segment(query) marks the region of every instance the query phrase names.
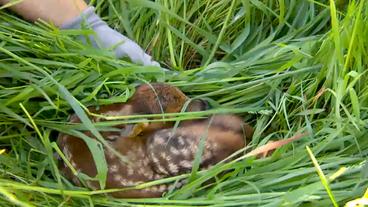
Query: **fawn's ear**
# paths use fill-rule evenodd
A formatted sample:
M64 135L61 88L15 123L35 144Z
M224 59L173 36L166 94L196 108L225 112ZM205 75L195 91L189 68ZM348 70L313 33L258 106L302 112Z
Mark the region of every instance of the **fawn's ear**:
M202 111L210 109L210 107L209 102L201 99L194 99L196 100L192 100L189 104L186 110L187 112L191 112Z

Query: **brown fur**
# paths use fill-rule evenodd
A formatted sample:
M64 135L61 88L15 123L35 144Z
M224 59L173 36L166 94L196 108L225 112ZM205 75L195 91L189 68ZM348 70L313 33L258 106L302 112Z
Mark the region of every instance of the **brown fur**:
M121 188L134 186L141 183L189 172L201 137L207 134L204 152L202 156L201 168L209 167L217 163L245 146L244 124L240 117L229 115L216 115L211 118L197 121L185 121L174 131L171 123L137 124L130 126L124 125L116 126L124 131L124 136L116 139L108 139L113 147L131 162L125 163L105 148L105 156L109 167L106 188ZM131 99L126 104L115 104L102 107L94 113L116 116L136 114L169 113L180 112L184 104L188 99L180 90L175 87L165 84L152 84L155 93L150 86L145 84L139 87ZM79 171L93 177L97 174L96 168L90 151L82 139L60 133L58 144L71 164ZM147 189L122 191L111 194L116 197L158 197L168 190L169 186L164 185L151 187ZM61 163L60 168L66 177L78 185L82 185L66 165ZM203 110L206 105L200 101L195 101L189 107L188 111L196 111ZM99 189L98 181L87 182L87 186L94 189ZM105 132L101 134L106 138L113 135L120 136L115 132ZM70 121L75 123L79 122L78 116L72 115ZM93 121L97 122L102 120L92 117ZM90 137L89 132L84 133Z

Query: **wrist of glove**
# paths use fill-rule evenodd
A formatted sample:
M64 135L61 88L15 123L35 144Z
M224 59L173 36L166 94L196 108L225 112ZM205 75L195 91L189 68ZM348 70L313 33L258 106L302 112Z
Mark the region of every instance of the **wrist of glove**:
M91 28L96 34L89 37L92 43L95 47L109 49L114 49L115 54L117 58L122 58L127 57L133 62L137 64L159 66L157 62L152 60L151 56L147 55L143 49L136 43L108 26L106 22L101 19L95 12L94 7L89 7L83 11L81 15L70 21L65 23L61 27L61 29L81 29L84 25L88 28Z

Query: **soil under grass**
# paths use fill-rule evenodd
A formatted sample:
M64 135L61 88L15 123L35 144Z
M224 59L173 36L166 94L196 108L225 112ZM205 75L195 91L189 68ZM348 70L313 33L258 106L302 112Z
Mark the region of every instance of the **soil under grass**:
M114 58L112 52L96 49L79 41L77 36L92 34L87 30L75 30L63 31L43 23L31 24L20 19L6 10L0 11L0 206L162 206L342 206L348 201L362 197L368 186L368 89L367 85L368 47L368 1L345 1L269 0L214 0L184 1L162 0L157 1L139 0L126 1L110 0L91 0L97 11L110 25L138 42L164 67L171 69L167 73L156 67L142 67ZM189 182L183 187L168 193L162 198L146 199L115 199L104 194L108 191L92 191L74 186L61 175L52 154L60 152L55 143L58 132L64 132L87 129L94 132L117 123L136 122L142 117L132 117L128 120L118 120L94 127L85 117L81 125L71 125L67 123L68 114L76 112L83 118L87 113L86 107L127 101L137 85L147 82L164 82L177 86L192 98L206 98L215 108L208 112L198 113L182 113L176 120L211 113L234 113L240 115L256 129L253 139L245 151L259 147L271 140L281 140L305 131L309 135L277 150L269 157L262 159L247 157L225 164L220 164L209 170L156 181L135 187L139 188L187 178Z

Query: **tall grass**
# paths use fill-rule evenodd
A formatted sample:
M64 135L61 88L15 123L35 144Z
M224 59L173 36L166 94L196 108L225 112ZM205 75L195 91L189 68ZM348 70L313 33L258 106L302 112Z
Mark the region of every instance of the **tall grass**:
M77 36L92 34L87 30L61 31L53 26L42 23L35 25L24 21L4 9L0 15L0 206L200 206L324 206L341 205L350 200L362 197L368 186L368 128L368 89L367 85L368 47L368 4L364 1L345 1L269 0L208 1L138 0L125 1L103 0L91 0L98 12L110 25L138 42L164 67L172 70L167 73L156 67L141 67L122 60L116 60L111 52L99 50L78 41ZM134 87L142 82L166 82L179 87L193 98L207 98L215 107L211 112L188 113L177 116L177 120L210 113L237 113L255 127L255 134L248 148L255 148L269 141L290 137L302 131L308 132L308 136L294 143L281 148L265 159L243 158L238 161L219 165L207 171L142 184L136 188L175 180L190 176L190 182L182 188L168 193L163 198L147 199L115 199L105 195L108 190L92 191L74 186L60 175L52 154L58 151L55 140L59 131L72 133L80 129L89 129L98 137L99 130L117 123L126 123L128 120L116 120L95 125L90 123L85 106L125 102L134 92ZM74 112L84 119L82 125L67 125L67 115ZM136 122L143 117L132 117L128 122ZM215 182L207 183L215 177Z

